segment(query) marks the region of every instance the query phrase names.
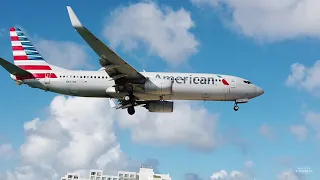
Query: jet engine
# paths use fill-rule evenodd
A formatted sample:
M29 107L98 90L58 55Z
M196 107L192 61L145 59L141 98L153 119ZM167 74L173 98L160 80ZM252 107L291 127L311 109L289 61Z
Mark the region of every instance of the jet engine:
M173 82L171 80L165 79L153 78L151 78L147 80L144 85L145 92L147 93L159 95L170 95L172 92L172 88Z
M167 101L151 101L146 104L146 108L150 111L148 112L173 112L173 102Z

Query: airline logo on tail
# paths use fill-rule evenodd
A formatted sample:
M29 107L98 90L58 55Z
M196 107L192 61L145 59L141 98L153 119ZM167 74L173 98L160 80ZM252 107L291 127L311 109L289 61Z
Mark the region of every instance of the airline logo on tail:
M12 46L14 61L25 60L44 60L43 58L30 41L25 35L19 28L10 28L10 35Z
M57 78L57 76L53 73L51 73L52 69L52 68L49 64L44 61L44 59L34 46L21 30L20 28L12 28L14 27L10 28L10 35L12 47L13 54L14 64L23 69L28 71L32 73L33 77L16 77L21 79L40 78Z

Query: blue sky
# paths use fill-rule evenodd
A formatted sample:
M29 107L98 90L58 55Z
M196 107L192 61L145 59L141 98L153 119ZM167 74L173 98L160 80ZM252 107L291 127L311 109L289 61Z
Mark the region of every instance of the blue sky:
M118 143L126 157L140 161L152 158L159 160L159 170L164 173L169 173L175 179L183 179L186 173L198 174L202 179L207 179L213 174L223 170L229 173L235 169L259 180L276 179L280 173L294 171L301 166L309 166L314 172L306 176L307 180L320 179L320 164L317 160L320 154L319 144L320 140L318 92L320 84L316 77L320 69L315 63L320 57L319 44L320 27L310 25L313 21L312 17L303 17L301 21L270 15L271 9L278 5L277 14L290 15L294 10L290 11L273 1L265 2L264 14L255 11L258 5L246 0L242 6L233 1L222 3L218 1L171 1L145 2L120 0L95 3L68 1L44 2L40 1L24 2L6 2L0 14L3 18L0 24L0 39L1 57L12 61L12 55L9 34L9 27L16 26L23 28L39 50L50 62L76 69L99 69L98 58L74 30L71 25L65 5L70 5L83 23L104 42L113 46L118 54L139 70L158 71L198 72L228 74L246 78L264 89L264 95L240 106L239 112L233 112L233 103L199 102L195 104L196 108L190 108L191 113L200 113L197 108L206 109L206 115L198 115L203 118L218 114L217 118L208 117L208 121L217 119L218 123L209 128L209 137L217 133L224 137L222 143L206 151L201 150L195 142L189 142L184 138L173 140L164 138L159 135L148 141L140 140L135 136L139 129L121 120L115 120L114 129ZM23 124L37 118L46 121L51 118L49 105L57 95L23 86L18 87L10 78L6 71L0 70L2 89L1 97L1 108L0 143L13 146L2 152L0 147L0 172L14 173L15 168L23 166L40 166L25 160L33 155L24 153L20 146L29 143L28 138L33 134L25 129ZM180 36L171 40L161 40L161 27L156 33L142 26L147 25L137 19L141 14L136 3L145 4L148 10L164 12L167 7L172 11L164 13L161 20L166 19L169 23L168 13L172 15L183 8L185 11L174 17L180 21L172 20L173 26L163 30L171 30L174 36ZM136 122L136 118L125 116L126 111L111 116L120 119L124 117L128 121ZM178 22L184 22L187 27L176 29ZM127 21L122 18L130 15L134 21ZM160 115L147 117L164 120ZM131 41L137 41L138 47L132 47ZM293 63L299 63L299 68L292 68ZM161 141L160 146L155 146L152 142ZM172 51L162 46L178 49ZM199 119L190 119L191 124ZM160 25L151 21L150 25ZM151 44L156 48L150 50ZM207 119L201 119L202 124ZM183 60L180 56L187 56ZM297 177L291 175L292 180ZM112 19L118 20L116 24ZM145 28L146 33L141 33ZM84 165L81 169L89 166Z

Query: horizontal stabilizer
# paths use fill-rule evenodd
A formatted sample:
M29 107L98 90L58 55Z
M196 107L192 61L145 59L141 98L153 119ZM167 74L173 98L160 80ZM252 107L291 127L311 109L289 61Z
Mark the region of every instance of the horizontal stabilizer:
M29 77L33 75L29 72L23 69L22 69L15 65L0 57L0 65L7 70L10 74L21 77Z

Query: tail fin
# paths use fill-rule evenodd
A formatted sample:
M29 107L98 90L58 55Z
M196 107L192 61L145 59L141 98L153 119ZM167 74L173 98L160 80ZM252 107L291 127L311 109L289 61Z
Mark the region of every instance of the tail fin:
M12 47L15 64L18 61L34 60L39 61L44 61L43 57L41 55L36 49L34 46L21 30L18 28L10 28L10 34Z
M46 62L42 56L35 47L21 30L21 29L12 27L11 29L10 27L10 35L13 53L14 60L14 64L20 68L26 71L31 73L33 78L42 78L46 77L53 78L57 78L56 74L52 71L59 71L64 69L60 68L59 68L50 64Z
M50 65L46 62L45 61L41 54L39 53L35 47L20 29L21 28L12 28L14 27L10 28L10 35L12 47L14 62L14 64L25 70L51 70L51 69Z

